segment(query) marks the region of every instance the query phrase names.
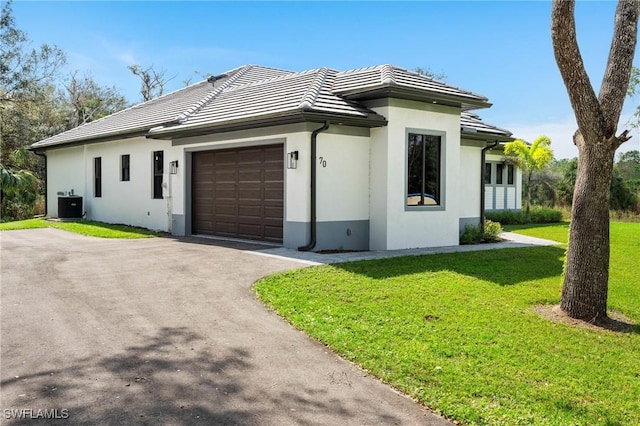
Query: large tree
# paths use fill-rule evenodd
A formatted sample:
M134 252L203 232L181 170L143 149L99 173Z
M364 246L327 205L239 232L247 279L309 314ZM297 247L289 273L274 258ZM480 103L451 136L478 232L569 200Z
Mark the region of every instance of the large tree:
M579 152L577 178L574 192L570 230L561 300L561 307L570 317L597 322L607 320L607 303L610 247L609 224L609 203L614 155L617 148L631 137L627 130L617 135L617 127L629 84L637 37L638 18L640 14L640 0L620 0L616 9L614 31L607 64L599 94L595 93L585 69L577 41L574 9L576 0L553 0L551 26L553 48L557 64L565 84L578 126L573 138Z

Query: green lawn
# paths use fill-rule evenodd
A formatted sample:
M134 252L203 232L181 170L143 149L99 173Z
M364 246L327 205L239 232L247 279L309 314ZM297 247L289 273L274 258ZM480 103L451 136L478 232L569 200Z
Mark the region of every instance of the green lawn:
M550 322L533 312L534 305L559 303L564 247L537 247L390 259L308 268L267 277L257 283L256 290L260 297L298 328L330 346L338 353L435 410L464 424L607 425L640 424L640 335L638 331L623 333L587 330ZM610 307L640 322L640 274L635 266L640 245L640 224L613 223ZM566 242L567 224L516 230L529 235Z
M81 220L70 222L64 222L48 221L41 218L18 221L0 223L0 231L5 231L40 228L56 228L84 235L103 238L134 239L161 235L161 234L150 230L122 225L117 225L85 220Z

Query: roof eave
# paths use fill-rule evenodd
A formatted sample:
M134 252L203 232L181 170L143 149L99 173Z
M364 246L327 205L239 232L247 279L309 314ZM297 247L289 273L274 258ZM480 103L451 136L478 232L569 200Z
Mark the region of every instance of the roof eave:
M471 97L458 96L423 90L417 90L400 86L377 86L366 89L359 89L352 91L337 92L341 97L351 100L368 100L389 97L426 102L434 102L445 105L459 107L467 110L485 108L489 108L492 104L485 99L475 99Z
M259 117L251 117L217 123L205 123L200 125L167 127L162 128L158 127L152 129L147 133L146 137L150 139L170 139L178 137L186 137L199 136L208 134L228 132L280 125L293 124L303 122L318 122L329 121L334 124L348 125L360 127L381 127L387 125L387 120L383 117L377 114L371 114L366 117L347 116L314 112L298 111L294 111L285 115L281 114Z
M29 150L34 151L47 151L45 150L65 147L78 146L88 144L113 141L123 139L128 139L136 137L145 136L151 127L146 125L144 128L113 133L104 135L99 137L83 138L77 138L69 140L48 144L39 145L40 141L30 145Z
M497 141L501 143L511 142L515 139L509 135L505 134L501 134L485 132L475 132L461 131L461 138L482 141Z

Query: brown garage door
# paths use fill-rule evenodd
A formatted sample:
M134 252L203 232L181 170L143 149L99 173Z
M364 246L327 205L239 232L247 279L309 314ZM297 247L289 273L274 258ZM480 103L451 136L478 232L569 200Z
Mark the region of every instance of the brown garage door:
M193 214L192 229L193 234L203 234L278 242L282 242L283 212L283 197L284 155L283 144L248 148L195 152L192 159L192 210Z

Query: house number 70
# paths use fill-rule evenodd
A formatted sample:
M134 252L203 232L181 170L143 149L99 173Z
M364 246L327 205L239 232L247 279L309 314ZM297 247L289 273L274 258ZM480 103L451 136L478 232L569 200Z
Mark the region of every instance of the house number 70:
M327 163L327 161L323 158L325 157L319 157L319 162L322 167L326 167Z

